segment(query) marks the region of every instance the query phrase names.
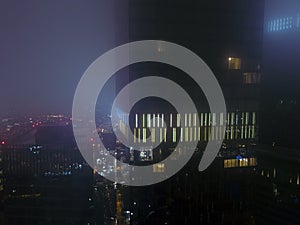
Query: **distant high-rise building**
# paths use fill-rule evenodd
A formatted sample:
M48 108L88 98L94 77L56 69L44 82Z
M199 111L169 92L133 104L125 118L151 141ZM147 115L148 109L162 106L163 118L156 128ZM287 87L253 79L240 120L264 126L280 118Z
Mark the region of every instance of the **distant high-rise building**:
M300 147L298 140L300 136L300 129L299 131L300 121L299 116L300 110L299 103L300 99L299 84L299 77L300 69L299 65L300 59L300 46L299 42L300 36L300 5L299 1L291 0L284 1L280 0L267 0L265 8L264 36L263 49L263 71L264 75L262 81L263 88L261 109L262 113L261 121L261 138L262 142L279 146Z

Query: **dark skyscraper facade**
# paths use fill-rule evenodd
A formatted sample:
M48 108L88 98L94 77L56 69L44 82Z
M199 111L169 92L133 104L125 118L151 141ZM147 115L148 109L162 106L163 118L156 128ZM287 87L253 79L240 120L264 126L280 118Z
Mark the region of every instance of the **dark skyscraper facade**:
M120 10L119 15L123 15L124 20L119 20L122 28L115 40L119 43L125 43L130 41L147 40L162 40L157 44L158 51L166 51L163 41L173 42L187 48L194 52L203 59L213 72L220 84L226 101L228 115L214 115L214 112L210 112L206 99L201 89L183 72L173 67L159 63L143 63L132 65L116 74L116 92L123 88L125 84L139 78L152 75L165 77L174 81L184 88L194 101L198 109L200 121L195 121L194 126L209 126L215 122L217 126L226 129L225 139L230 142L234 140L244 141L257 140L259 129L259 108L260 86L262 75L261 71L264 6L264 1L241 1L232 0L224 2L210 1L189 1L185 2L179 1L137 1L133 0L124 5L124 11ZM157 113L169 124L174 125L178 116L170 104L153 99L141 101L133 108L131 117L132 127L137 128L136 135L140 132L140 139L143 132L137 129L149 128L147 120ZM207 141L210 137L205 138L199 131L188 132L187 136L197 136L198 140ZM178 115L187 117L187 121L192 120L193 115ZM128 20L126 20L126 9L128 9ZM175 133L169 137L174 140ZM219 132L215 128L213 132ZM213 136L216 138L217 133Z
M264 73L263 80L263 91L261 109L262 109L261 130L262 141L266 143L272 143L276 146L295 147L299 147L298 140L300 136L299 127L300 123L299 116L300 110L299 103L300 99L299 84L299 77L300 69L299 65L300 59L300 46L299 42L300 36L300 5L299 1L289 0L290 1L268 0L265 7L264 37L263 58L263 69Z

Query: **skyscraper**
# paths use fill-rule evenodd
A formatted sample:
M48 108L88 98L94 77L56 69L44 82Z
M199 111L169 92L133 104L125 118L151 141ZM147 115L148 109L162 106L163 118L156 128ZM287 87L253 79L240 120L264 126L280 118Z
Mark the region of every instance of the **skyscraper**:
M300 2L292 0L286 1L275 0L273 1L267 0L265 10L264 35L263 62L263 69L264 73L263 80L263 90L262 101L261 138L263 142L277 146L299 147L298 141L300 134L299 127L300 123L299 116L299 101L300 95L298 86L300 69L299 70L300 52L300 47L299 43L300 33Z

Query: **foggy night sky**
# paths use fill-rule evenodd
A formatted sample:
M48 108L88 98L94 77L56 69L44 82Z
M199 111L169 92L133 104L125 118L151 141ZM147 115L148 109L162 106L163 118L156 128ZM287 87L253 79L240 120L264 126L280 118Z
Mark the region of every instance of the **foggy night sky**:
M125 29L120 24L128 18L122 15L122 7L119 3L127 1L97 0L29 0L23 1L19 0L0 0L0 93L1 99L0 116L12 113L26 114L27 115L41 113L70 113L75 89L80 78L89 65L98 57L106 51L122 43L117 42L123 39L119 37L120 29ZM300 67L298 66L300 61L300 30L291 33L287 32L269 34L264 42L264 55L263 68L269 68L265 72L277 80L278 85L291 85L285 90L298 90ZM300 11L300 1L296 0L285 1L281 0L266 0L265 19L272 19L283 16L294 15ZM115 10L118 5L118 11Z
M22 1L10 0L0 1L0 28L1 32L0 39L0 93L1 99L0 116L13 112L26 114L49 113L71 113L72 101L76 86L80 78L89 65L98 57L106 51L114 47L115 32L114 28L115 20L113 1L107 0L96 1L62 0L47 1L31 0Z

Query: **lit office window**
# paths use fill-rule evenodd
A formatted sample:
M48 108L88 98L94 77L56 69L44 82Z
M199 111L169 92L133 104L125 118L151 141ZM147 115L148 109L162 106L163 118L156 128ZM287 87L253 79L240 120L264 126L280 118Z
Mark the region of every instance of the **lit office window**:
M154 143L155 141L155 128L152 128L151 131L151 142Z
M256 121L256 113L254 111L252 114L252 124L255 125Z
M163 163L155 163L157 164L153 164L153 172L156 173L161 173L165 171L165 164Z
M173 128L173 141L174 143L178 140L175 139L177 138L176 133L176 128Z
M210 136L211 140L214 140L215 136L215 131L214 127L211 127L211 132Z
M244 139L244 126L242 124L241 129L241 139Z
M147 127L150 128L151 126L151 115L149 114L147 114Z
M135 127L138 128L138 114L135 114Z
M193 132L192 127L190 127L190 131L189 135L190 139L189 137L190 140L188 141L192 142L193 138Z
M230 125L230 113L227 113L227 117L226 124L227 126Z
M220 113L220 126L223 126L224 124L223 117L224 117L223 113Z
M145 114L142 114L142 126L145 127Z
M252 137L251 132L251 126L248 126L248 138L250 139Z
M161 143L163 139L163 132L161 127L159 130L159 134L160 138L159 140L160 140Z
M197 126L197 113L194 113L193 116L193 126Z
M155 127L155 114L153 114L153 127Z
M238 166L243 167L247 167L248 165L248 159L246 158L241 159L243 160L239 160L240 165Z
M162 127L164 127L164 114L161 114L162 122Z
M229 57L228 60L228 69L237 70L241 69L241 59L239 58Z
M164 52L166 50L166 46L165 46L164 42L160 41L156 41L157 45L157 51L160 52Z
M189 140L189 130L186 126L185 131L185 142L188 142Z
M176 126L179 127L180 127L180 114L177 114L177 122Z
M173 121L172 114L170 114L170 126L171 128L173 124L172 123Z
M134 143L136 143L136 128L135 127L133 131L134 131L133 137L134 139Z
M138 128L138 143L140 143L141 137L141 130L142 129Z
M250 158L249 161L249 166L256 166L257 164L257 159L255 158Z
M180 141L183 142L183 128L181 126L180 131Z
M190 126L191 128L192 116L190 112L188 116L188 122L189 120L188 124L189 128Z
M255 84L260 83L261 77L262 76L258 73L252 72L254 73L246 72L248 73L244 73L243 76L243 83L246 84Z
M252 126L251 138L254 139L255 137L255 126Z
M216 126L216 113L212 113L212 126Z
M160 118L158 113L157 116L157 127L160 127Z
M146 143L146 139L147 137L146 132L146 128L143 128L143 143Z
M184 126L187 127L187 114L185 112L184 117L184 122L185 120L184 124L185 122Z

